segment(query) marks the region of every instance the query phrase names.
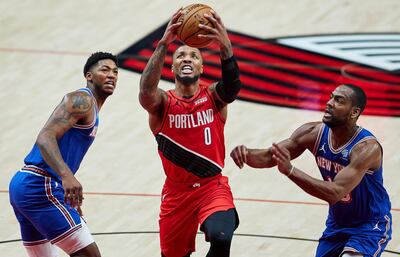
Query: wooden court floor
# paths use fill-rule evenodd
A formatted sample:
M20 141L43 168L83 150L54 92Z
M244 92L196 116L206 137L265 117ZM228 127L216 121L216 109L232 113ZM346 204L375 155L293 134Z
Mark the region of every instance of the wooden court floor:
M159 0L151 1L104 1L77 1L25 0L21 1L0 1L0 30L0 112L2 119L0 126L0 169L2 173L0 184L0 256L10 257L26 256L20 241L19 228L8 201L8 184L11 177L21 166L23 159L31 148L41 127L63 95L85 85L82 68L89 54L100 50L118 53L140 39L165 22L176 9L192 2ZM101 112L101 122L97 138L85 158L77 175L84 187L85 199L83 208L88 225L105 257L130 256L134 257L159 256L158 235L158 215L161 189L164 177L154 140L147 125L147 115L138 102L139 74L121 70L115 95L108 99ZM230 106L226 132L227 159L224 174L229 177L241 221L232 245L231 257L264 256L282 257L313 256L324 225L328 207L325 203L308 195L279 173L276 168L261 170L246 168L239 170L228 156L231 149L238 144L245 144L251 147L265 147L290 135L293 130L305 122L320 120L323 113L236 101ZM400 26L398 15L400 4L397 0L353 0L337 0L331 1L305 0L263 1L262 0L201 1L210 5L221 15L227 27L232 30L263 38L297 35L328 33L396 32ZM360 118L359 124L369 129L378 137L384 148L384 171L385 185L390 195L393 209L393 238L382 257L400 256L400 191L397 179L400 162L398 147L400 143L400 118L365 116ZM320 177L311 155L307 153L293 163L316 177ZM208 246L200 233L197 238L197 251L192 256L205 256ZM173 84L162 82L164 88L171 88Z

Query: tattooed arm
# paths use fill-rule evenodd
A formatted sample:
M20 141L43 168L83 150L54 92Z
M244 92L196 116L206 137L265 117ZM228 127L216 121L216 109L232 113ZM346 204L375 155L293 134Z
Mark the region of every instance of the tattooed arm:
M93 108L93 102L91 98L87 93L76 91L66 95L62 101L56 108L40 132L36 142L45 161L62 179L63 187L65 191L65 202L70 203L72 207L77 207L81 204L83 199L82 194L82 187L78 180L74 176L72 172L63 159L59 148L57 140L63 136L73 125L78 123L78 121L85 122L92 119L94 117Z
M176 39L176 30L182 24L177 20L181 14L182 9L179 9L172 17L168 24L165 32L148 62L142 74L140 81L140 87L139 100L144 109L148 110L150 117L150 126L153 132L157 128L162 119L163 107L167 97L165 91L157 87L160 80L168 45Z

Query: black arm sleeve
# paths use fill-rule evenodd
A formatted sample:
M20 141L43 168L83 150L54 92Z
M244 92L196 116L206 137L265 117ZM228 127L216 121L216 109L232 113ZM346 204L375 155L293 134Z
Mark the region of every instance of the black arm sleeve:
M233 102L236 98L242 86L239 76L239 68L235 57L233 56L226 60L221 59L222 77L222 81L219 81L216 86L216 91L218 95L224 102L229 103Z

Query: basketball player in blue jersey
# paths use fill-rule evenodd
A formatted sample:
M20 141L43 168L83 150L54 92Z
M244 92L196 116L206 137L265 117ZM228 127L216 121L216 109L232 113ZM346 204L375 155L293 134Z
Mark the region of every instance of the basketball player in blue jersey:
M100 252L87 227L80 217L83 198L82 187L80 183L74 176L86 152L94 140L99 122L98 113L108 96L112 95L116 86L118 76L117 57L109 53L97 52L89 57L84 67L84 74L88 86L67 94L53 112L49 119L40 132L31 151L24 160L25 164L13 177L9 187L10 201L20 225L22 240L29 257L53 257L58 256L57 246L66 252L69 256L100 257Z
M313 122L302 125L288 138L266 149L250 149L243 145L235 147L231 152L231 156L239 168L243 168L244 164L257 168L268 168L277 165L280 172L286 176L306 192L329 203L329 212L326 223L326 228L320 240L316 253L316 257L347 257L351 256L364 257L380 256L391 237L391 205L388 194L383 186L382 169L383 150L376 138L367 130L357 125L356 121L366 106L366 96L362 88L349 84L345 84L337 87L332 93L330 99L327 103L322 122ZM290 160L296 158L306 150L310 150L314 155L323 180L313 178L291 164Z

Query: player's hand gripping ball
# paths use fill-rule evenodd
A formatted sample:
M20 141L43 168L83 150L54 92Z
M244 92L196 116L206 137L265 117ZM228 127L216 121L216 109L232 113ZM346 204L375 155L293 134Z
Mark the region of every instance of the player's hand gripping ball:
M187 6L183 9L182 14L177 20L183 24L178 28L177 33L178 38L187 45L192 47L201 48L206 46L211 43L212 39L201 38L196 35L200 34L208 34L208 31L199 28L198 24L202 24L207 26L214 27L212 23L205 17L204 18L204 13L208 13L211 17L212 14L210 13L211 7L203 4L192 4Z

